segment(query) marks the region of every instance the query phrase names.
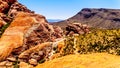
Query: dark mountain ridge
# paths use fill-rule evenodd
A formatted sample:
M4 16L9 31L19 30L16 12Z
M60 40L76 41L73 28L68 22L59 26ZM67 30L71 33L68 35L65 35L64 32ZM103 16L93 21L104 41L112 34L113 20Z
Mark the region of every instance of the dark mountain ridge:
M62 27L63 29L67 24L68 23L80 23L89 25L90 27L99 28L104 28L109 29L116 28L120 28L120 9L108 9L102 8L98 9L92 8L85 8L83 9L74 16L66 20L54 23L53 24L53 25L57 25Z

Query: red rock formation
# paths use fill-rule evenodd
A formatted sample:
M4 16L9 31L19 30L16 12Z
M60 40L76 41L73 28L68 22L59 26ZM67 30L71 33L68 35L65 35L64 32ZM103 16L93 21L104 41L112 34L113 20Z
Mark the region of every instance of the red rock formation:
M18 57L18 55L19 55L23 52L30 49L30 48L34 47L39 44L46 42L52 42L56 40L57 38L61 38L63 36L63 32L61 28L56 26L50 25L46 20L44 16L37 14L36 14L23 5L19 3L15 0L0 0L0 27L1 27L7 23L11 23L10 25L5 31L1 37L0 42L0 61L1 61L5 60L9 62L9 60L5 58L10 58L10 64L11 62L11 57L14 58ZM46 52L45 53L44 55L48 55L48 53L46 53L49 49L45 48ZM33 59L30 59L29 62L32 63ZM44 58L43 54L38 57L42 57ZM40 59L36 60L39 61L39 60ZM28 62L28 61L29 60L25 61ZM16 59L15 60L16 62Z
M57 29L54 29L54 28L53 26L48 24L44 16L36 14L30 13L26 13L22 12L21 14L21 12L19 13L18 14L10 25L5 31L2 36L0 40L1 40L0 43L1 44L0 47L1 48L0 55L0 60L4 60L5 59L11 54L14 56L16 56L17 54L17 56L24 51L36 46L36 45L41 43L55 41L55 39L63 37L62 36L62 30L60 28L56 27L55 27ZM6 41L8 42L3 42ZM10 44L5 44L8 43ZM11 47L11 51L10 49ZM9 40L11 41L8 41ZM11 45L12 44L14 45Z

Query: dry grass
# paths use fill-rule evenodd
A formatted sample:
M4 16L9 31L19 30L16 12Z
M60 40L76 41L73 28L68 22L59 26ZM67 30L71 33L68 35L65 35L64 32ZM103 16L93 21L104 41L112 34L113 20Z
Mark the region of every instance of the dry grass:
M46 62L42 64L40 64L35 68L120 68L120 57L118 56L108 54L104 53L95 53L91 54L87 54L83 55L85 54L79 55L69 55L59 58Z

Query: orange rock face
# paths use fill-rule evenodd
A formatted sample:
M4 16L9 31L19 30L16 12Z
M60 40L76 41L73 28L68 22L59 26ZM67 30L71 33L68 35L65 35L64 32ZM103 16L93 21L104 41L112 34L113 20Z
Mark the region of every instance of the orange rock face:
M10 54L13 50L14 49L19 47L22 46L24 41L23 41L25 37L23 37L29 35L30 32L27 33L28 30L33 27L33 25L41 23L39 22L33 17L29 14L27 13L19 13L15 19L11 24L5 31L2 36L0 40L0 50L1 48L0 55L0 61L5 59L6 57L10 55ZM44 17L43 19L41 15L41 19L40 17L41 22L44 22Z

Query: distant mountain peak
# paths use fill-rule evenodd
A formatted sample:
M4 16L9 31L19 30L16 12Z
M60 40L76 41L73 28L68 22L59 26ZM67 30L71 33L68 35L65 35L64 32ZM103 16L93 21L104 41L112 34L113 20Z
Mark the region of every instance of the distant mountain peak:
M50 23L62 21L62 19L48 19L46 20Z
M109 29L116 28L120 28L120 9L114 9L100 8L99 9L95 8L86 8L82 9L82 10L72 17L64 21L62 21L58 23L53 23L56 25L60 25L61 26L64 22L64 26L66 26L68 22L73 23L75 22L89 25L89 26L97 28L105 28ZM63 25L62 27L64 28Z

